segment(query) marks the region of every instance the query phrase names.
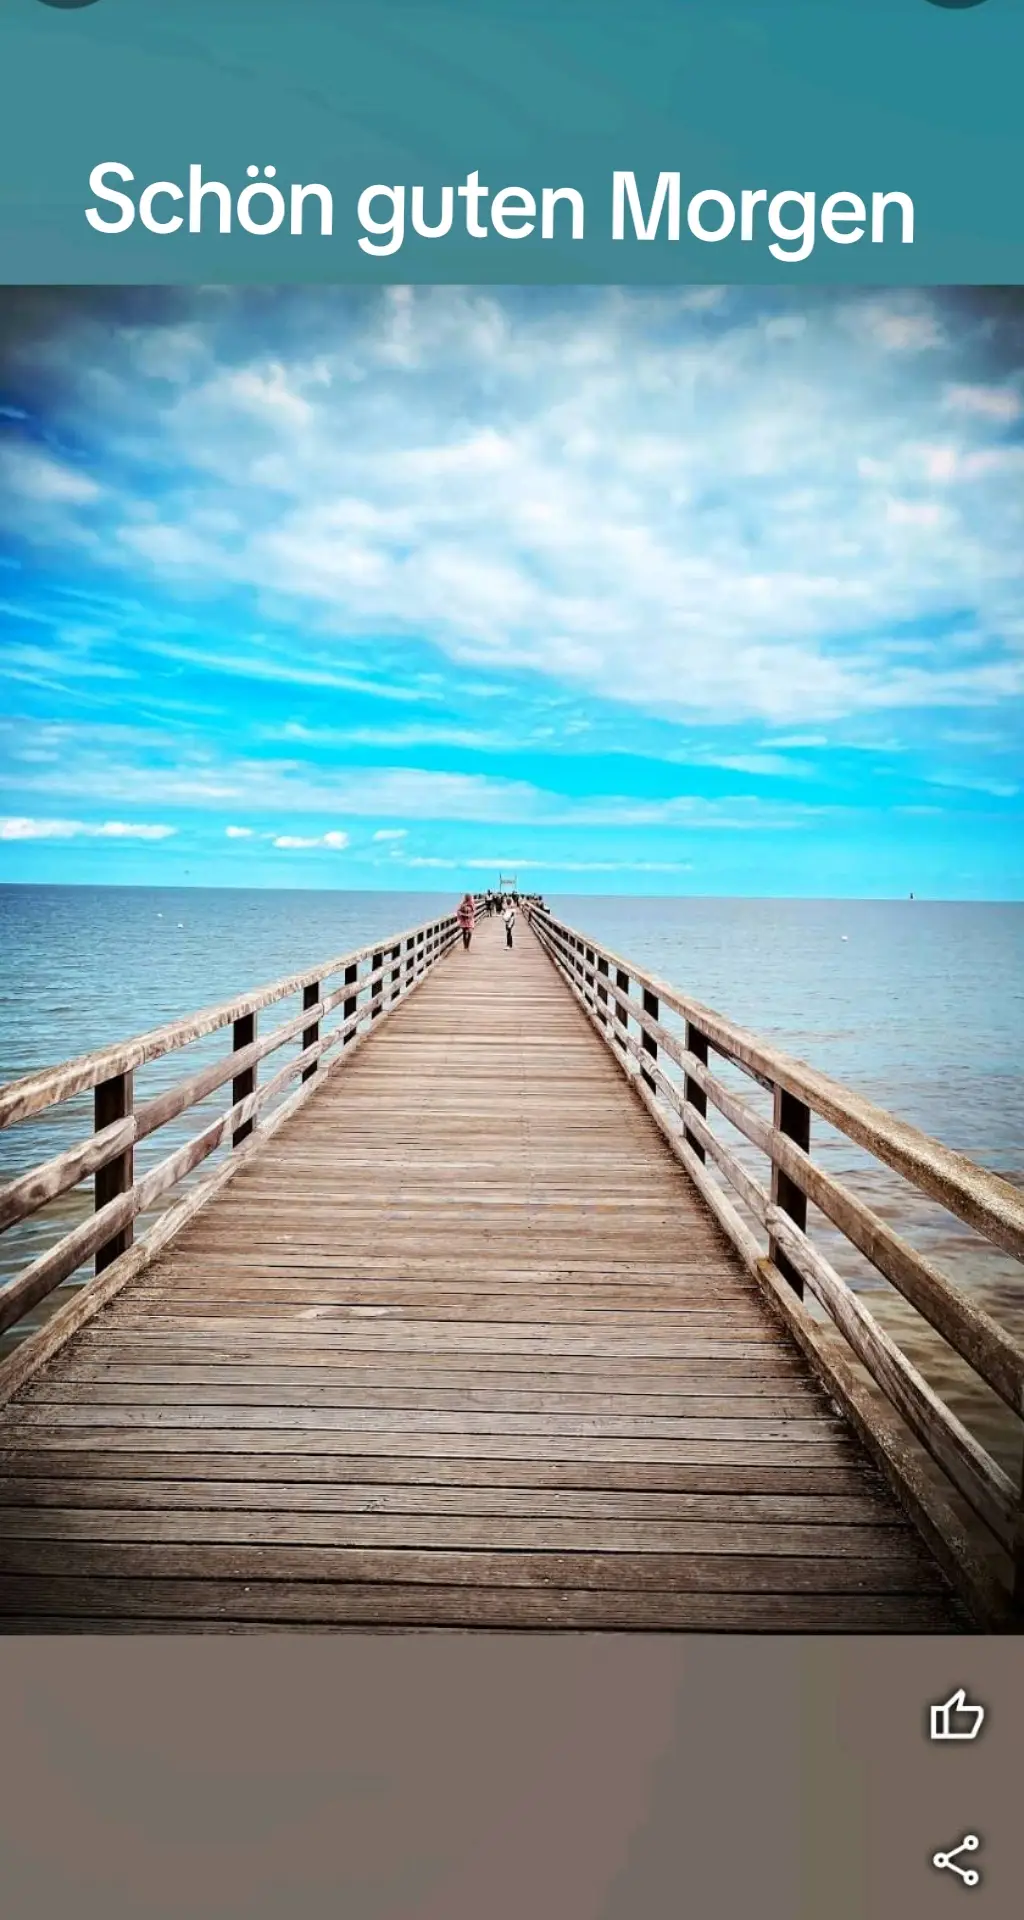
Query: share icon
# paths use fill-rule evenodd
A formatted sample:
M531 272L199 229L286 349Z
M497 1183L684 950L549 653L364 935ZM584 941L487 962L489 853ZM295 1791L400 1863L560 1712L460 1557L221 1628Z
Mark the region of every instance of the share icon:
M938 1851L933 1856L933 1866L941 1871L947 1869L957 1874L968 1888L977 1887L981 1879L981 1875L978 1869L957 1864L958 1855L977 1851L981 1843L978 1835L970 1833L965 1835L959 1845L948 1851Z

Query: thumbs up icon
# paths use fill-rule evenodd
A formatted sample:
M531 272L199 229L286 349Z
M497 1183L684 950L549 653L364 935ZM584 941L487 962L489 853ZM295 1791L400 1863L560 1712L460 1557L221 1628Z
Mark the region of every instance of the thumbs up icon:
M932 1705L930 1709L930 1740L939 1742L972 1741L978 1736L985 1718L985 1709L981 1706L967 1704L966 1690L960 1687L944 1703Z

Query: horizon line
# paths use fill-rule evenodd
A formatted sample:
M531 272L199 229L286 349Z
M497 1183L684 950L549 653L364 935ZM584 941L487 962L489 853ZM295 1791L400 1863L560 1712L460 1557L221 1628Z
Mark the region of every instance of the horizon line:
M602 892L574 893L572 889L559 886L546 889L517 887L517 893L545 898L546 892L565 895L570 898L614 900L761 901L828 904L877 904L1024 905L1024 896L969 896L907 893L889 893L881 895L753 892L733 893L690 893ZM201 882L36 881L0 879L0 890L106 891L299 894L333 896L358 895L414 895L446 899L467 889L454 885L450 888L403 886L353 887L299 886L227 883L213 885ZM469 889L475 892L499 891L496 881L492 887Z

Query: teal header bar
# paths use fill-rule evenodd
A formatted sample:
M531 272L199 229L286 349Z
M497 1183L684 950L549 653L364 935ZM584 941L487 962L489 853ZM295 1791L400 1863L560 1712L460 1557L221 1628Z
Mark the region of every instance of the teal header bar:
M1024 280L1024 175L1020 104L1024 93L1024 0L544 0L86 0L0 0L0 279L9 283L356 282L651 282L1012 283Z

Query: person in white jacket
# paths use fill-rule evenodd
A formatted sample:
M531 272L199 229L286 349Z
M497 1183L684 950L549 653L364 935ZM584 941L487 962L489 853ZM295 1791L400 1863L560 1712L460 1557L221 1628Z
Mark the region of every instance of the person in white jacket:
M516 917L514 906L510 900L506 906L503 914L506 936L506 945L510 950L513 945L513 930L515 925Z

